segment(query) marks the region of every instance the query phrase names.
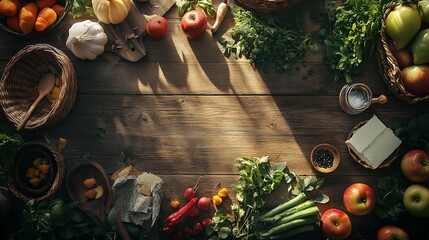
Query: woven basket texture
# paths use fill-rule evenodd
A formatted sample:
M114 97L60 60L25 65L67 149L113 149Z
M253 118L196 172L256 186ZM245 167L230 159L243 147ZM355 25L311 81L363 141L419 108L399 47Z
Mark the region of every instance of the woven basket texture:
M301 0L237 0L237 1L245 6L255 10L259 12L268 13L278 12L282 10L288 9L292 7L301 2Z
M60 50L48 44L28 45L13 56L6 66L0 84L0 103L5 114L9 120L17 126L24 117L33 102L28 97L29 92L36 88L44 72L54 69L56 75L59 79L59 83L61 90L58 100L52 102L45 97L40 102L30 117L24 128L27 129L33 129L56 124L65 118L73 106L76 97L77 89L77 80L74 68L69 58Z
M64 179L65 173L65 165L63 155L55 148L49 144L37 141L30 141L32 142L27 142L22 145L19 149L24 149L33 146L38 146L47 150L50 152L56 165L51 168L57 170L53 173L55 174L52 182L48 189L40 194L31 194L21 189L20 184L18 183L13 170L11 170L9 175L8 182L8 186L12 193L21 200L26 201L33 199L37 202L50 198L60 187Z
M387 34L385 21L388 15L397 5L397 3L390 3L385 6L384 11L383 17L381 25L381 32L380 41L377 48L377 60L379 66L379 70L385 82L396 97L405 101L411 104L415 104L420 102L429 100L429 95L416 95L407 91L404 86L403 79L401 75L401 70L397 61L393 55L390 47L393 43Z

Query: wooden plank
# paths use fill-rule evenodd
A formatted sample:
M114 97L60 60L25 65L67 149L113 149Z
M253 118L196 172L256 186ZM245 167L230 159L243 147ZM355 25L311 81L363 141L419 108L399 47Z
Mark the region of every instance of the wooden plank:
M67 138L70 144L64 154L68 162L79 162L86 153L90 153L90 159L98 162L104 166L109 173L132 160L137 167L161 174L235 174L234 161L237 157L269 155L274 162L287 161L291 169L300 174L314 173L309 162L310 150L321 141L330 143L338 147L343 158L339 168L331 175L399 174L398 165L375 171L368 170L355 163L348 155L344 142L350 129L359 122L370 118L375 113L389 126L396 120L403 120L422 111L424 106L412 106L407 109L398 107L403 103L397 101L379 108L375 107L358 116L351 116L344 113L336 105L337 97L272 96L188 96L184 95L170 96L132 95L128 96L114 95L78 95L75 105L68 117L56 126L38 131L28 132L28 138L49 139L54 144L59 137ZM105 138L97 136L97 127L106 130Z

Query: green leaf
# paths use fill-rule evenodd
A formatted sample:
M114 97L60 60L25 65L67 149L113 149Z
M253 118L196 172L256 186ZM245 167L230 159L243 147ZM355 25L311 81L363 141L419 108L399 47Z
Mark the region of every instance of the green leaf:
M409 131L410 130L416 130L417 126L418 126L418 122L416 118L411 118L408 124Z
M97 128L97 135L102 138L105 138L106 133L105 129L101 128Z
M313 201L319 203L324 204L328 202L329 202L330 199L329 196L328 196L324 194L321 194L319 195L314 198L313 197Z
M227 227L222 227L219 232L219 237L220 239L224 239L228 238L229 234L230 236L231 230L231 229Z
M114 207L113 206L110 212L109 212L107 220L108 220L108 224L111 226L115 225L116 224L117 212L116 208Z

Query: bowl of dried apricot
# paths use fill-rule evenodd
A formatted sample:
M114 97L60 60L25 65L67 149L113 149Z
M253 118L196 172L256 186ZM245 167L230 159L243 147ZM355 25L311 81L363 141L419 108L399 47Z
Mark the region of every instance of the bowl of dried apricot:
M24 36L22 37L40 35L48 32L55 28L64 18L66 16L69 6L69 1L65 0L32 0L28 1L16 0L0 0L0 28L10 34L17 36Z
M61 184L64 177L64 161L62 155L52 146L46 143L36 141L24 143L18 150L14 163L9 171L9 177L8 184L11 191L19 198L25 201L32 199L39 201L48 198L55 193Z

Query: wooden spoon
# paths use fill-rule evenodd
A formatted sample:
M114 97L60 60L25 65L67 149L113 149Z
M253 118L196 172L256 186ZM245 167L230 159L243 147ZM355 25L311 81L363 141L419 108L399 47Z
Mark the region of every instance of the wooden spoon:
M54 88L55 84L55 77L54 73L50 72L48 72L43 74L41 78L37 87L37 90L39 94L37 99L35 100L26 113L25 117L22 119L17 128L18 131L22 129L24 127L35 108L44 97Z
M109 213L112 207L113 203L112 188L111 190L110 182L104 169L98 164L94 162L88 162L77 166L70 170L67 175L66 186L68 194L73 201L79 202L79 208L88 214L93 215L101 219L104 216ZM86 198L85 193L88 189L84 186L83 182L89 178L94 178L99 186L102 186L104 190L103 196L99 199L94 199L90 200ZM123 223L117 214L116 223L118 228L118 232L122 240L129 240L131 239Z

